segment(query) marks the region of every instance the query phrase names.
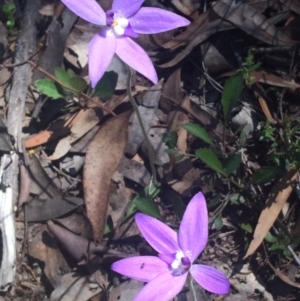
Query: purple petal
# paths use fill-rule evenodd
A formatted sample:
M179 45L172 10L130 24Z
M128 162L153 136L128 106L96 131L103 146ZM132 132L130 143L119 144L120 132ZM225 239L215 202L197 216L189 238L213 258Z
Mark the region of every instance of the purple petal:
M168 31L180 27L189 25L190 21L174 13L162 9L156 8L144 7L139 10L137 14L133 15L129 20L132 27L135 32L143 34L153 34Z
M168 301L174 298L182 289L185 283L188 273L186 273L181 276L175 277L171 275L169 271L160 274L151 281L145 286L143 288L134 299L133 301Z
M208 291L217 294L225 294L229 293L230 289L230 285L229 281L225 275L216 269L212 267L204 265L200 265L194 264L196 265L193 265L190 271L191 274L198 284Z
M117 38L117 44L116 53L119 57L123 61L132 68L143 75L150 80L155 84L158 82L157 75L152 62L146 52L137 44L129 38Z
M169 227L160 221L154 218L144 214L138 213L135 216L135 220L137 224L139 229L144 237L147 241L158 253L167 254L172 254L178 252L179 248L177 241L177 233Z
M199 255L204 248L207 242L208 238L208 215L206 203L205 199L202 193L198 192L192 199L188 205L183 217L180 227L179 232L178 238L181 249L187 257L189 257L192 263Z
M114 0L112 5L112 9L113 11L122 13L123 16L127 18L135 14L139 9L145 0Z
M158 257L169 265L171 265L175 259L176 255L176 253L172 253L174 254L158 254Z
M160 274L168 271L168 265L157 257L153 256L138 256L136 257L132 257L120 260L114 263L111 267L112 270L121 274L129 278L132 278L140 281L147 282L151 280Z
M111 61L116 49L116 38L113 33L109 30L104 30L95 35L89 44L89 74L92 88L94 88L103 75Z
M129 24L126 28L124 33L125 37L129 37L136 38L139 36L132 28L130 24L129 22Z
M100 6L95 0L61 0L67 7L77 15L83 19L89 22L99 25L105 25L106 23L106 17L105 13Z

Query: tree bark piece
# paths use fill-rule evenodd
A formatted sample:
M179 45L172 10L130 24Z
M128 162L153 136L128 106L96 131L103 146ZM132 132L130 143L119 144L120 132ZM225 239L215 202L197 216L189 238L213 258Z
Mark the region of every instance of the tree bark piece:
M18 190L18 165L19 157L17 151L10 155L12 161L3 174L3 186L0 192L0 226L2 237L2 256L0 272L0 291L7 291L9 287L13 282L15 273L16 257L15 240L14 217L13 208L16 203ZM25 103L30 76L30 64L25 64L14 68L14 72L12 84L9 97L7 117L7 125L8 133L14 137L16 144L16 148L18 152L22 152L22 144L21 146L23 118L25 109ZM25 3L25 8L15 51L14 63L21 63L25 61L34 54L36 42L37 29L35 24L38 14L38 10L41 4L41 0L27 0ZM5 158L3 156L1 161Z

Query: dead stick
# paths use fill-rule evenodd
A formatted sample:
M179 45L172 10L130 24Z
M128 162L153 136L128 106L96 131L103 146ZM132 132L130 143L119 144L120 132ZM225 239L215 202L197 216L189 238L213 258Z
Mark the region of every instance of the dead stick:
M15 148L18 150L11 155L12 162L5 170L3 174L3 178L2 182L5 188L6 193L11 191L11 196L10 200L12 209L16 203L18 192L18 174L19 152L22 152L22 133L23 119L25 112L25 103L30 77L30 65L28 64L15 67L13 77L8 103L7 118L7 125L8 133L13 136L16 142ZM37 30L35 23L41 3L41 0L27 0L25 3L25 8L16 47L14 58L14 63L18 64L24 61L35 53ZM13 281L16 266L15 266L16 260L12 260L15 262L13 266L4 255L2 261L1 270L5 273L6 277L5 279L6 283L0 283L1 287L8 287ZM9 237L15 237L15 230L13 226L9 231L2 231L3 241L8 240ZM1 221L11 219L12 226L14 223L14 215L12 211L8 215L0 217ZM15 238L11 242L11 246L12 250L15 250ZM15 252L11 252L14 254L8 254L11 258L16 256Z

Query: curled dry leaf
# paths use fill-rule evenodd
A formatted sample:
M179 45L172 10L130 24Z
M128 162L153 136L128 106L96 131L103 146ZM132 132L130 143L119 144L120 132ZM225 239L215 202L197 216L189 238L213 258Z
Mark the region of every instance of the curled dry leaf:
M212 9L222 18L233 23L238 27L259 40L272 45L279 45L277 46L290 45L295 44L295 42L285 35L278 29L263 15L258 11L246 4L241 1L227 0L220 0L214 5Z
M86 263L94 260L96 257L95 253L103 253L107 248L101 245L97 245L93 242L90 241L85 238L75 234L72 232L56 224L51 221L48 221L47 224L49 230L56 238L62 246L77 262Z
M253 81L267 84L279 87L288 88L294 90L300 88L300 84L297 83L293 80L287 80L280 77L267 71L259 70L260 71L255 71L251 72L251 78Z
M68 265L66 260L60 251L57 240L52 236L51 236L47 230L47 226L40 224L36 224L33 226L28 228L28 254L33 258L37 259L45 263L44 272L50 283L55 288L60 285L62 274L69 273L71 270Z
M107 207L110 182L113 175L117 169L121 160L123 157L125 146L127 142L127 129L131 110L110 119L101 127L92 140L87 150L83 174L84 199L87 211L87 215L92 225L94 238L95 241L101 241L103 235L106 222Z
M38 158L36 154L30 155L25 154L28 167L27 165L28 171L28 175L31 179L30 188L30 193L38 194L40 198L55 198L59 199L62 198L62 193L57 187L53 181L49 176L42 164L40 160L43 157Z
M294 185L297 179L298 174L298 170L290 169L283 176L273 187L270 193L266 202L265 207L261 213L256 227L254 232L254 236L244 257L245 258L253 254L262 242L268 232L274 223L279 214L291 193Z
M95 108L84 109L78 112L73 121L71 125L70 134L66 137L60 140L56 147L55 152L48 158L51 160L56 160L67 154L71 147L73 143L83 136L99 123L102 117L102 110L97 107L93 107Z
M164 48L170 49L174 49L184 44L188 44L186 48L182 51L177 54L172 60L166 63L158 66L164 68L166 68L174 66L182 60L188 55L189 55L194 48L212 35L220 31L226 30L234 28L232 24L221 19L219 17L214 11L209 10L205 13L200 15L192 24L188 26L186 31L179 35L171 41L163 45Z

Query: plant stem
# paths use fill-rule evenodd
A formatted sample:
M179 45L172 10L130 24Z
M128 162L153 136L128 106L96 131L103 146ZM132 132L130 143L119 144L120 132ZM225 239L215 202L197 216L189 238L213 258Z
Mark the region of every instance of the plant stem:
M190 286L189 284L190 288L190 289L192 293L192 297L194 301L197 301L197 299L193 283L193 277L190 276Z
M154 185L159 187L160 183L157 181L156 172L154 161L154 155L152 146L150 142L144 126L143 123L139 110L138 106L133 96L131 88L131 86L132 70L127 64L126 67L128 72L127 79L127 93L134 110L136 112L139 123L141 127L142 132L146 141L148 152L150 165L152 176L152 180Z

